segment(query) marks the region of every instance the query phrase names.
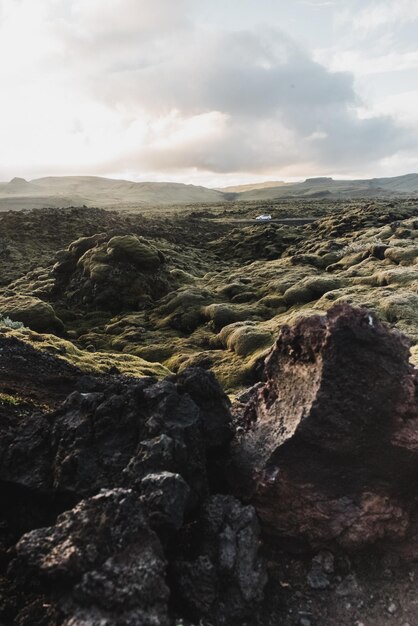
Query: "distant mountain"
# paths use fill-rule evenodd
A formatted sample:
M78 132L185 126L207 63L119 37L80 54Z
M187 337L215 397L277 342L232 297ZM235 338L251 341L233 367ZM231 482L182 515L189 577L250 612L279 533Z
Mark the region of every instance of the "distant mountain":
M389 197L399 195L418 195L418 174L409 174L402 176L387 178L382 178L351 180L336 180L327 177L309 178L300 183L288 184L284 186L272 188L256 189L239 194L239 200L273 200L283 198L310 198L332 197L337 198L376 197Z
M271 201L289 198L364 198L371 197L418 196L418 173L395 177L353 180L335 180L327 177L309 178L299 183L285 183L281 181L270 181L221 189L210 189L206 187L176 183L140 182L84 176L48 177L27 181L22 178L15 178L7 183L0 183L0 210L46 207L91 206L110 208L122 208L188 204L200 204L232 201Z
M38 190L37 187L23 178L15 177L10 182L1 184L0 187L0 192L2 195L5 194L15 195L22 194L36 194Z
M0 183L0 209L15 208L82 206L93 206L123 208L138 206L220 202L225 200L225 196L222 192L204 187L177 183L169 183L145 182L137 183L130 181L84 176L69 176L67 177L48 177L36 179L29 182L23 179L14 179L8 183Z

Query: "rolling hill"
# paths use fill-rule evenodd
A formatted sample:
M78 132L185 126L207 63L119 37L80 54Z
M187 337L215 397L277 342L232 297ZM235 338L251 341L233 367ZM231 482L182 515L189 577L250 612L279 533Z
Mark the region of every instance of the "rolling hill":
M122 208L215 203L231 201L272 201L291 198L353 198L411 196L418 195L418 174L408 174L399 177L350 180L336 180L326 177L310 178L298 183L286 183L275 181L215 189L198 186L167 182L137 182L88 176L46 177L28 181L22 178L15 178L6 183L0 183L0 210L80 206L112 208Z
M197 203L219 202L225 200L225 194L216 190L198 186L173 183L142 182L138 183L130 181L84 176L66 176L64 177L48 177L36 179L29 182L20 178L15 178L8 183L0 183L0 209L47 207L92 206L123 208L145 205L163 205Z

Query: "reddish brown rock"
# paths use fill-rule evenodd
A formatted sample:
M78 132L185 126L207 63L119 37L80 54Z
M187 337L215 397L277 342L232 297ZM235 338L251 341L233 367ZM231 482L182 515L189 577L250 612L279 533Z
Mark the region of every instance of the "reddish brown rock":
M266 382L255 389L251 400L240 417L244 431L234 443L233 457L234 475L240 495L245 495L256 507L265 529L274 535L312 547L336 543L351 549L362 547L382 539L402 540L408 530L411 511L418 493L416 476L418 468L418 409L416 399L416 371L409 363L409 343L402 335L385 327L367 311L339 304L329 311L327 316L313 316L283 329L266 362L265 368Z

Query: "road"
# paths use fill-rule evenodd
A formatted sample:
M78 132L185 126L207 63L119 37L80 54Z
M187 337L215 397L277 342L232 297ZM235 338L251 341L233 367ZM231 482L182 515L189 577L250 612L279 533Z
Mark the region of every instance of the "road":
M317 217L303 217L299 218L295 217L296 218L279 218L268 220L242 219L227 220L231 223L251 225L263 225L275 223L278 224L285 224L297 226L302 225L309 224L314 222L321 218Z

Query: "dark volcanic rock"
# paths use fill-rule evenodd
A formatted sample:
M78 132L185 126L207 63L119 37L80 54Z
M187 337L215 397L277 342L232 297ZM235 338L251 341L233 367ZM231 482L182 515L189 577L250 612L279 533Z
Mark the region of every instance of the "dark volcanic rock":
M148 474L142 480L140 484L140 490L152 525L158 528L168 528L174 530L178 530L182 527L184 519L184 515L190 495L190 490L187 484L182 477L178 474L163 471L163 472Z
M75 508L59 516L55 526L32 531L24 535L16 546L17 555L10 567L12 575L24 581L28 589L36 589L45 595L61 615L60 623L70 626L79 626L91 624L130 626L138 625L149 626L169 624L167 609L168 589L164 580L166 564L161 546L156 535L150 530L138 496L130 490L117 489L112 491L103 491L98 495L83 501ZM31 624L18 617L17 622L21 624Z
M73 491L82 495L91 495L99 489L125 485L141 487L148 473L163 472L178 474L188 485L187 496L180 499L191 508L196 507L208 495L207 450L225 448L231 437L227 399L212 375L205 371L196 369L160 382L150 379L115 383L99 393L73 393L53 417L51 445L55 455L53 470L54 489L61 491Z
M17 394L0 402L0 622L23 626L38 624L44 626L94 624L164 625L167 619L166 604L168 591L164 584L165 561L155 531L169 553L179 530L194 518L210 493L213 472L217 474L232 436L228 399L211 373L197 368L159 382L152 378L130 379L119 376L87 376L51 355L43 354L18 341L0 336L0 366L4 392ZM18 553L5 577L5 571L15 549Z
M176 600L189 609L192 618L205 617L213 624L220 625L242 624L242 620L252 614L256 603L261 600L267 579L265 565L260 553L260 529L255 511L252 506L244 506L233 497L217 495L210 498L204 505L198 522L184 529L179 556L174 564L174 583L177 591Z
M75 384L80 390L72 393L55 413L46 414L30 412L27 416L0 415L0 484L14 485L16 490L28 489L42 497L65 498L70 503L84 497L93 495L103 488L127 487L136 489L141 495L153 524L160 529L175 530L181 526L186 512L195 510L208 497L211 474L219 471L213 458L226 449L232 435L227 398L211 374L203 370L184 372L181 377L158 382L151 378L132 380L109 377L105 379L86 379L81 376Z
M13 395L17 395L22 401L28 398L32 405L41 405L45 407L55 407L63 401L70 392L74 389L77 382L82 376L81 371L66 362L51 355L35 349L28 344L6 334L0 334L0 369L1 391ZM10 413L13 413L13 405L9 405ZM7 413L3 405L2 416Z
M256 390L241 419L245 432L234 444L235 490L246 495L255 506L267 531L279 537L295 540L306 546L330 545L335 542L347 548L358 548L382 539L402 539L409 527L409 516L416 492L416 479L418 464L418 409L416 401L416 374L409 362L409 345L405 338L383 326L367 311L340 305L330 310L326 317L313 317L302 320L292 328L284 327L266 362L265 370L266 382Z

